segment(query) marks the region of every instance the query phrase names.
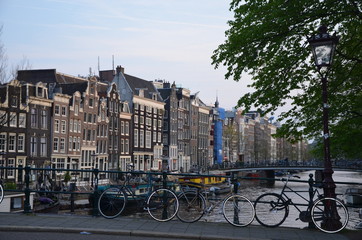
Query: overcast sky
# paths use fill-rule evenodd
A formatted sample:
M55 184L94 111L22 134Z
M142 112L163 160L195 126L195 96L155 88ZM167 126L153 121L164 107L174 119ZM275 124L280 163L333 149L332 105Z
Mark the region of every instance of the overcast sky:
M217 95L221 107L229 109L235 106L240 96L251 90L246 88L251 78L245 75L244 79L240 82L224 79L225 69L215 70L211 63L211 54L225 39L225 32L228 28L227 21L231 19L233 15L229 10L229 0L47 0L0 0L0 25L3 25L2 41L5 46L10 66L15 65L25 57L28 59L33 69L41 69L54 68L59 72L76 76L79 74L85 76L89 74L89 68L98 73L98 56L100 60L100 70L107 70L112 69L112 55L114 55L114 66L123 65L126 73L147 80L163 79L189 89L191 93L200 92L200 97L206 104L214 104Z

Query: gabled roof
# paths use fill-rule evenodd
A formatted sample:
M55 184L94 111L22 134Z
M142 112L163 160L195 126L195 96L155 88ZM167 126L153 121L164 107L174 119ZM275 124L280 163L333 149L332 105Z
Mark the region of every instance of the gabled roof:
M97 86L98 96L101 97L107 97L108 90L109 88L109 84L107 83L99 83Z
M159 101L163 102L163 100L160 95L151 81L144 80L140 78L135 77L127 74L124 74L124 76L127 82L134 94L138 94L140 88L144 90L144 97L147 98L152 99L152 93L157 93L157 101Z
M82 78L64 74L62 73L56 72L56 69L41 69L37 70L19 70L17 80L22 81L30 83L35 84L38 82L42 82L47 84L52 83L60 83L60 84L64 83L68 84L69 83L76 83L87 82L87 79Z
M39 70L20 70L19 69L17 78L19 81L23 81L29 83L36 84L37 82L50 83L56 82L56 69L43 69Z
M62 73L56 72L56 79L58 83L81 83L89 81L87 79L73 76L64 74Z
M86 90L88 86L88 82L85 82L81 83L76 83L62 84L58 85L61 87L62 91L63 94L67 94L71 96L77 91L79 91L81 94L86 91Z

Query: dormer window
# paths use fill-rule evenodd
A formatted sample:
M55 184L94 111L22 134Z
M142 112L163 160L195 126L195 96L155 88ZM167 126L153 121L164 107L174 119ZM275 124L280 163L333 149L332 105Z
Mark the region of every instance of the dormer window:
M43 97L43 88L42 87L38 87L37 90L37 97Z
M152 95L152 99L155 100L157 100L157 93L153 93Z
M90 94L95 94L95 85L94 84L90 84Z
M10 102L11 100L11 106L13 107L17 107L18 101L18 100L17 96L12 96Z
M139 89L139 95L140 97L144 97L144 90L143 89Z

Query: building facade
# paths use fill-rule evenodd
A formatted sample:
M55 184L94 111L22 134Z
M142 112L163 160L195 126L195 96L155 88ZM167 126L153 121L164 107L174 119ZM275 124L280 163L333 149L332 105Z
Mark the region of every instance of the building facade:
M121 100L128 103L132 112L133 148L132 157L132 163L135 170L157 170L162 168L162 153L163 151L162 136L164 109L165 104L160 94L151 82L124 73L124 68L118 65L113 81L117 86L120 92Z

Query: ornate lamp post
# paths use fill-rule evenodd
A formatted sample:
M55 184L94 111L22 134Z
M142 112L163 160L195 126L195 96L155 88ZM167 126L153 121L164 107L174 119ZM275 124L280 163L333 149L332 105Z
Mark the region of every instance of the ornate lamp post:
M333 172L331 161L330 152L330 144L329 121L328 89L328 85L327 76L329 68L331 67L336 46L339 40L339 36L333 35L332 36L327 33L327 27L322 25L319 29L319 34L313 36L308 39L308 41L311 47L314 58L318 71L321 76L322 84L323 115L323 128L324 150L324 168L323 172L324 178L323 183L324 197L336 198L335 190L336 186L332 178ZM326 224L332 228L334 228L340 224L338 214L332 214L337 212L334 205L334 211L332 208L332 213L326 215L331 216L336 216L326 220Z

